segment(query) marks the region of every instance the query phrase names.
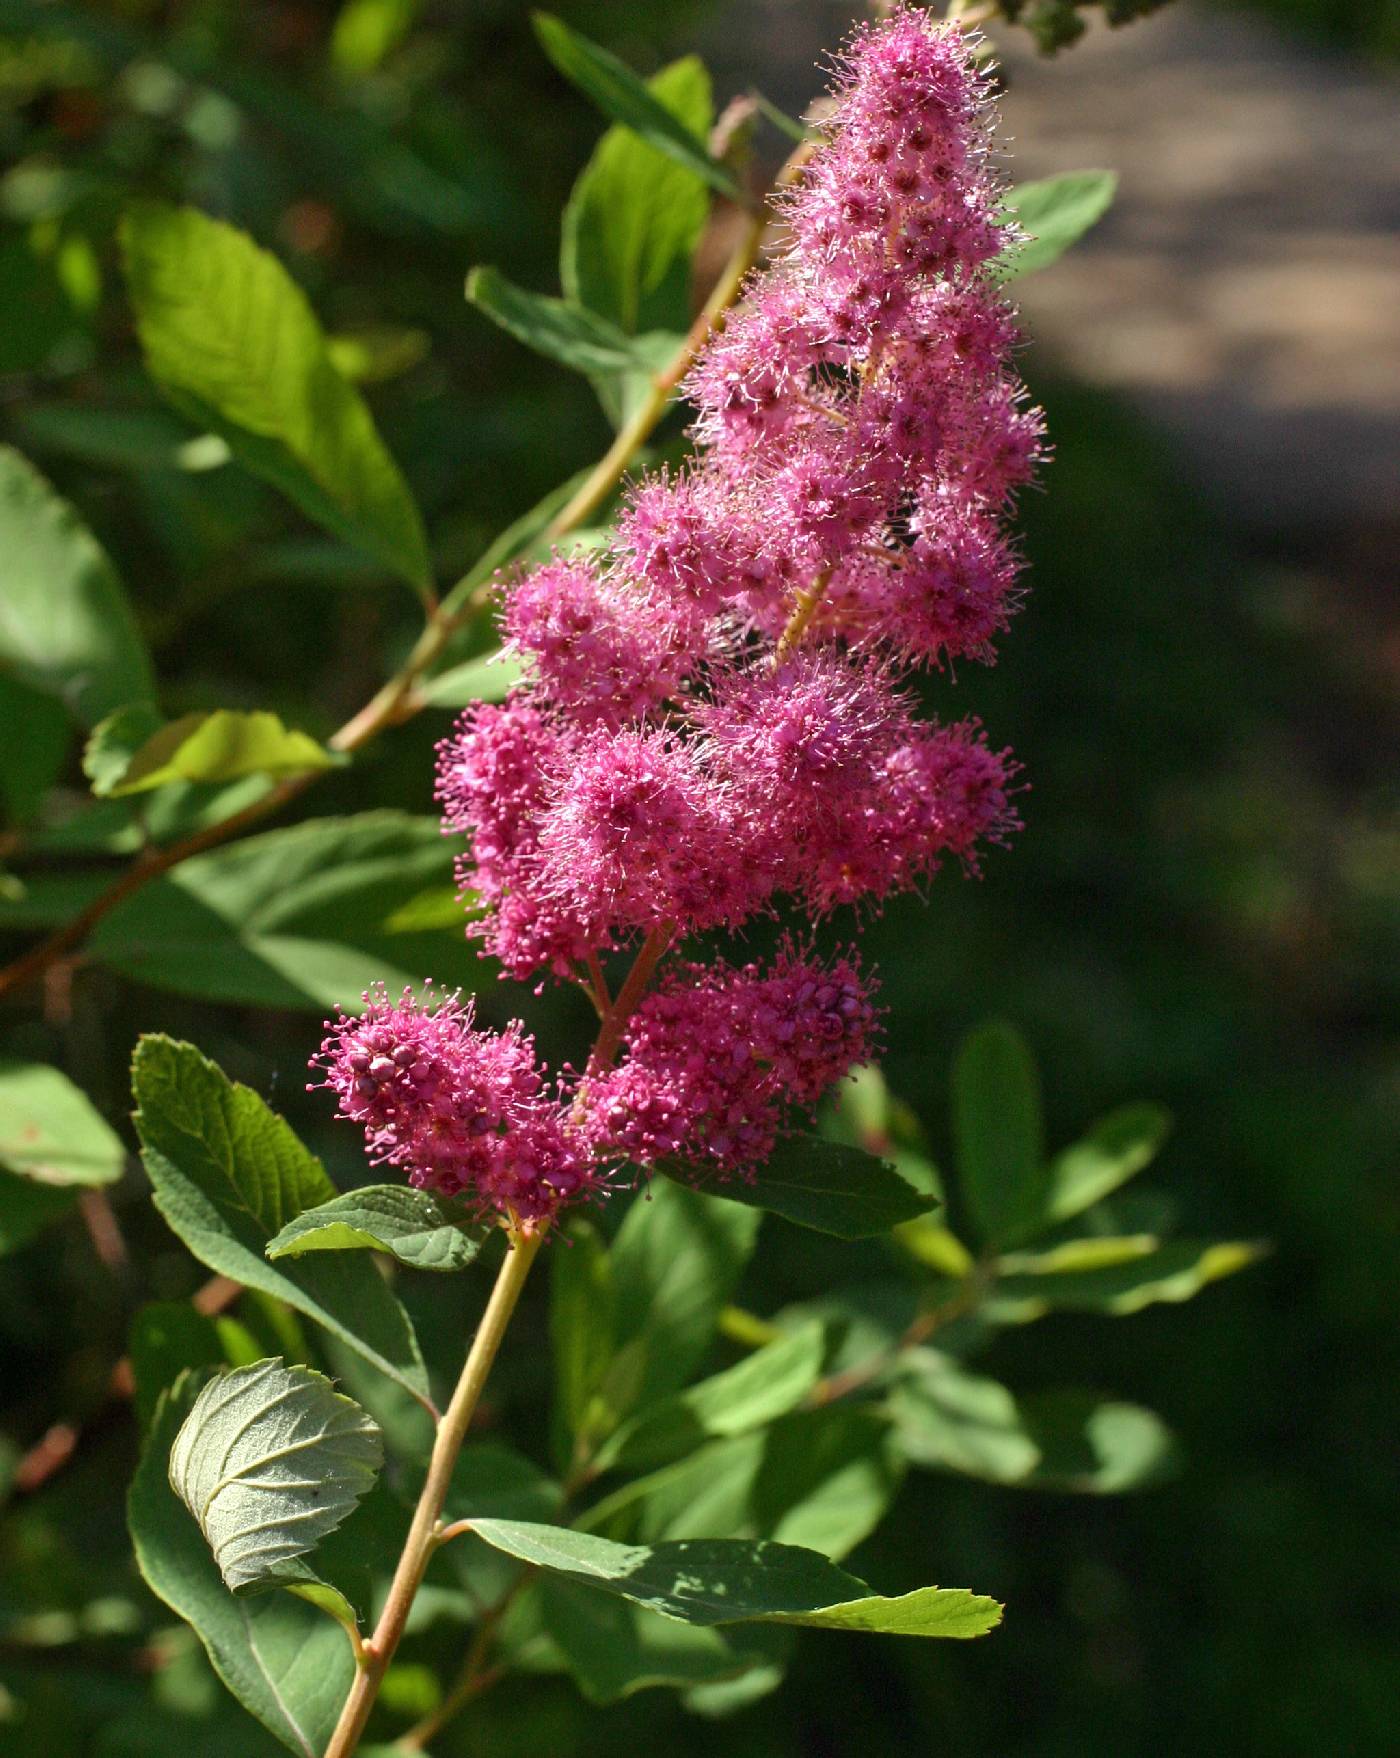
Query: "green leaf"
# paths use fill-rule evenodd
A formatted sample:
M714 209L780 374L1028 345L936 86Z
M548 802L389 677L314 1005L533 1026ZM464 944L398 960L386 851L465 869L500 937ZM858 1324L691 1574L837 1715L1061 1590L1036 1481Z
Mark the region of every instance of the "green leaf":
M0 667L31 687L62 702L76 720L89 727L128 702L152 698L154 687L150 658L120 580L106 554L76 512L16 450L0 446L0 550L5 558L4 590L0 594Z
M120 1175L126 1158L124 1145L78 1087L59 1070L46 1065L0 1058L0 1167L48 1186L95 1186L113 1183Z
M1040 1254L1004 1257L1001 1272L984 1306L993 1322L1024 1322L1038 1318L1053 1309L1116 1316L1129 1316L1156 1302L1183 1302L1211 1283L1242 1270L1266 1255L1263 1245L1238 1241L1204 1242L1177 1241L1085 1268L1047 1268Z
M624 1545L567 1528L488 1519L474 1522L474 1532L487 1543L536 1567L619 1596L659 1613L697 1626L758 1621L924 1636L969 1637L986 1633L1001 1620L997 1603L964 1590L920 1589L892 1600L869 1594L865 1584L817 1553L791 1545L726 1539L669 1541L653 1546Z
M885 1161L858 1149L804 1134L781 1143L752 1179L735 1180L721 1189L724 1199L779 1214L798 1225L846 1239L873 1238L937 1206L935 1198L916 1189Z
M1052 1158L1044 1204L1044 1221L1050 1226L1074 1217L1113 1192L1156 1158L1171 1126L1170 1114L1153 1104L1135 1104L1118 1109L1092 1125L1085 1136Z
M482 979L482 963L460 930L423 927L419 906L431 894L434 924L446 892L454 888L453 851L435 819L385 811L322 819L257 835L193 857L122 904L103 920L89 942L91 958L136 980L208 1000L319 1011L328 1006L357 1009L364 991L380 980L392 989L419 982L425 970L434 970L445 986L475 987Z
M133 1319L127 1343L134 1384L134 1398L141 1432L149 1431L161 1394L170 1388L185 1369L251 1365L263 1352L247 1328L236 1319L221 1315L216 1319L203 1314L189 1301L158 1301L141 1306Z
M627 335L605 319L572 302L531 292L512 284L492 266L473 267L466 280L466 297L486 316L532 350L574 370L589 374L610 374L648 367L648 358Z
M589 1441L594 1431L605 1432L613 1419L611 1411L595 1409L595 1400L603 1386L615 1345L616 1319L611 1260L598 1230L585 1219L574 1219L552 1255L550 1323L555 1379L557 1421L567 1446L560 1448L566 1465L574 1443Z
M1084 1392L1049 1393L1019 1398L994 1379L970 1373L951 1358L927 1349L906 1357L905 1370L889 1402L901 1448L914 1463L946 1469L1001 1484L1051 1490L1109 1494L1149 1488L1175 1471L1178 1453L1172 1436L1155 1414L1135 1405L1106 1401Z
M348 1515L372 1485L384 1458L379 1428L353 1400L337 1392L326 1377L306 1366L285 1367L278 1357L219 1375L204 1386L175 1438L168 1463L172 1487L199 1524L226 1586L234 1593L258 1591L290 1580L306 1580L303 1558Z
M1117 173L1105 170L1082 170L1020 185L1011 190L1003 210L1007 218L1028 235L1028 242L1013 248L997 259L996 267L1007 280L1034 272L1054 262L1101 218L1111 204L1117 187Z
M452 667L427 680L419 689L419 698L428 706L459 708L476 701L501 702L526 675L526 665L514 655L494 651L481 657Z
M653 1686L681 1689L742 1678L757 1662L771 1659L773 1631L761 1649L753 1644L760 1631L723 1633L717 1628L680 1623L617 1597L605 1595L558 1577L544 1576L537 1587L544 1630L557 1647L584 1696L595 1705L608 1706Z
M129 210L121 227L127 277L149 371L177 408L224 439L237 459L285 493L315 521L367 552L423 593L431 587L431 571L420 514L358 391L334 367L320 325L303 293L277 260L237 230L191 209L142 202Z
M219 711L189 714L151 732L148 709L127 708L101 722L94 731L84 755L84 766L99 797L119 797L149 791L176 782L223 783L254 774L277 776L332 768L338 759L322 745L304 733L287 729L277 715L269 712Z
M650 1543L664 1538L715 1537L767 1538L811 1548L833 1557L843 1557L875 1529L899 1487L905 1465L887 1419L869 1410L846 1404L827 1406L783 1417L766 1429L704 1445L684 1460L626 1484L590 1509L579 1524L616 1539Z
M536 12L533 21L537 37L553 65L609 117L633 131L662 154L695 173L712 188L734 200L743 201L742 193L729 171L711 156L703 142L622 62L548 13Z
M80 1193L76 1186L54 1187L38 1184L28 1177L0 1171L0 1256L19 1249L50 1224L64 1217L75 1204Z
M704 178L650 146L628 127L616 126L606 131L577 181L562 217L560 277L567 296L630 335L653 329L685 330L691 317L691 261L707 219L709 200ZM699 140L705 138L713 121L710 79L700 59L690 55L665 68L647 83L647 91Z
M0 670L0 819L13 828L33 825L39 817L46 798L62 774L72 740L72 722L60 702L27 686Z
M162 1398L127 1501L128 1523L140 1572L155 1595L194 1627L218 1676L243 1706L300 1758L319 1758L331 1735L355 1674L354 1660L344 1634L317 1609L285 1593L237 1599L227 1592L206 1542L168 1483L168 1462L174 1439L194 1402L199 1383L195 1375L186 1375Z
M367 1186L335 1197L291 1219L267 1245L266 1256L272 1260L314 1252L372 1249L383 1251L408 1267L443 1272L463 1269L473 1261L491 1232L431 1193L403 1185Z
M957 1151L960 1195L979 1234L992 1244L1020 1234L1042 1211L1046 1175L1043 1166L1043 1132L1038 1076L1028 1048L1013 1027L993 1021L970 1033L959 1049L952 1077L953 1124Z
M414 22L420 9L420 0L344 0L333 26L330 44L330 61L341 73L362 74L373 72L402 40Z
M690 1451L705 1439L738 1435L764 1426L795 1408L814 1386L820 1374L825 1352L825 1329L820 1323L811 1323L762 1348L730 1368L645 1409L610 1436L593 1460L595 1471L647 1468Z
M263 1255L268 1242L297 1214L336 1195L324 1169L287 1126L249 1088L234 1083L193 1047L158 1035L139 1040L133 1063L135 1119L158 1210L195 1256L210 1268L283 1301L335 1334L424 1403L428 1400L426 1376L409 1321L372 1262L359 1253L328 1253L273 1267Z
M760 1220L759 1214L668 1181L656 1180L629 1210L612 1248L618 1345L629 1345L640 1359L629 1406L640 1406L683 1385L710 1346L723 1308L753 1248Z

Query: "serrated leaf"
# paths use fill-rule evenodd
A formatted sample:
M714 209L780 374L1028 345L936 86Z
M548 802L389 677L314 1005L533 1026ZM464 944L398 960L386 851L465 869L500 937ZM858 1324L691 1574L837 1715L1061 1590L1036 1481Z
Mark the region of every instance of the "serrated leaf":
M665 1180L656 1180L629 1210L611 1250L618 1346L631 1346L639 1359L629 1398L616 1404L618 1415L682 1386L700 1361L715 1335L720 1313L752 1251L759 1226L759 1214Z
M1148 1251L1119 1256L1116 1261L1092 1267L1039 1273L1018 1271L999 1276L985 1303L986 1315L995 1322L1027 1322L1055 1309L1126 1317L1158 1302L1180 1302L1190 1298L1209 1284L1244 1269L1264 1256L1266 1248L1256 1243L1234 1241L1208 1242L1175 1241Z
M84 755L84 765L98 797L122 797L181 782L208 784L228 782L252 775L282 776L333 767L338 759L311 736L287 728L274 713L221 710L187 715L152 730L147 710L139 708L121 710L96 727Z
M1008 280L1045 268L1057 259L1101 218L1112 202L1117 186L1117 174L1107 170L1081 170L1016 186L1010 192L1004 206L1005 215L1027 235L1029 241L999 256L994 267Z
M1177 1464L1177 1446L1163 1422L1149 1410L1082 1392L1057 1392L1018 1397L995 1379L971 1373L954 1360L932 1350L908 1355L889 1402L900 1445L912 1462L942 1468L1005 1485L1082 1493L1115 1494L1152 1487L1172 1474Z
M767 1425L795 1408L812 1389L821 1372L825 1349L825 1329L814 1322L758 1350L734 1366L644 1409L611 1435L593 1460L595 1471L648 1468L688 1452L707 1439L739 1435Z
M431 1193L403 1185L367 1186L335 1197L293 1218L268 1243L265 1255L272 1260L314 1252L372 1249L382 1251L408 1267L443 1272L463 1269L473 1261L491 1232Z
M510 282L493 267L480 265L469 272L465 288L467 300L527 347L573 370L588 374L612 374L648 367L649 361L628 336L610 322L574 302L528 291Z
M1160 1105L1136 1104L1120 1108L1094 1123L1084 1136L1054 1157L1050 1164L1043 1212L1046 1225L1055 1225L1073 1217L1106 1197L1150 1163L1159 1151L1171 1127L1171 1117Z
M392 989L415 983L430 969L448 986L475 987L482 979L482 961L460 931L423 927L399 913L432 890L437 904L453 882L453 850L434 819L381 810L345 818L325 818L257 835L191 858L110 912L88 942L94 961L141 982L210 1000L293 1009L358 1008L363 991L381 980Z
M993 1021L974 1030L961 1044L952 1075L953 1122L958 1161L959 1193L980 1237L992 1243L1019 1236L1042 1211L1046 1182L1039 1082L1035 1064L1023 1039L1009 1024Z
M561 228L560 274L565 294L629 335L653 329L685 330L691 318L691 260L707 219L709 199L705 182L696 172L666 157L629 128L619 125L605 133L578 179L565 208ZM663 69L647 83L647 90L698 139L704 139L713 121L710 79L698 57L688 56Z
M474 1532L487 1543L538 1568L628 1599L662 1615L700 1626L758 1621L924 1636L969 1637L986 1633L1001 1620L997 1603L964 1590L925 1588L893 1599L869 1594L865 1584L817 1553L791 1545L723 1539L671 1541L652 1546L623 1545L572 1529L488 1519L474 1522Z
M169 1458L170 1485L199 1524L226 1586L236 1594L306 1579L300 1560L345 1519L373 1483L384 1458L378 1425L351 1399L335 1391L332 1382L308 1366L287 1367L276 1357L219 1375L204 1386L176 1436Z
M554 66L610 118L633 131L662 154L694 172L711 187L734 200L743 200L741 191L729 171L713 158L702 141L620 60L550 14L538 12L532 18L538 40Z
M268 1242L296 1215L331 1199L336 1193L321 1164L253 1091L232 1081L192 1046L149 1035L138 1042L133 1064L135 1120L157 1208L194 1255L213 1270L280 1299L334 1333L421 1401L427 1402L427 1378L409 1320L370 1259L356 1253L324 1253L275 1267L263 1256Z
M97 1186L112 1183L121 1175L126 1156L124 1145L80 1089L59 1070L47 1065L0 1058L0 1167L48 1186Z
M57 698L78 722L91 727L121 705L154 696L151 662L121 582L108 557L76 512L18 452L0 445L0 552L4 557L4 587L0 594L0 668L41 693Z
M845 1239L873 1238L938 1206L935 1198L916 1189L886 1161L860 1149L806 1135L784 1140L751 1179L736 1179L718 1191L727 1200L773 1212L796 1224Z
M421 592L431 587L431 571L420 513L360 394L333 365L324 334L302 291L278 261L239 230L190 209L142 202L129 209L121 230L127 277L149 372L178 409L223 438L239 461L286 493L315 521L370 554Z
M205 1540L169 1485L168 1462L174 1440L199 1391L197 1376L187 1374L161 1400L127 1500L128 1523L140 1573L156 1596L193 1626L217 1674L240 1703L300 1758L321 1758L356 1673L351 1651L343 1632L314 1607L283 1592L237 1599L226 1589Z

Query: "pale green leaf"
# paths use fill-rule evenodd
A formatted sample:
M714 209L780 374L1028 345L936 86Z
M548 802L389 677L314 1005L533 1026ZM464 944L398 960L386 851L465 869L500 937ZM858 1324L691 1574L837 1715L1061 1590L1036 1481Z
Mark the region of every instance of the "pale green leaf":
M308 515L347 541L365 550L422 592L430 587L431 573L420 513L361 396L333 365L323 332L303 293L278 261L237 229L190 209L143 202L130 209L121 228L127 277L149 371L177 408L224 439L239 460L290 496Z
M419 14L421 0L343 0L331 33L330 60L340 72L360 75L373 72L402 40Z
M1150 1104L1136 1104L1120 1108L1095 1123L1082 1138L1054 1157L1050 1163L1044 1209L1044 1222L1051 1226L1071 1218L1105 1198L1149 1164L1160 1150L1170 1128L1171 1118L1163 1108Z
M336 1193L321 1164L252 1090L234 1082L190 1045L150 1035L139 1040L133 1064L135 1119L158 1210L195 1256L213 1270L281 1300L328 1329L424 1402L427 1397L426 1376L411 1325L371 1259L360 1253L320 1253L287 1264L269 1265L264 1254L268 1241L302 1211L330 1200Z
M120 1176L125 1160L125 1146L78 1087L59 1070L47 1065L0 1058L0 1167L48 1186L93 1186L111 1183Z
M368 1186L337 1196L293 1218L268 1243L265 1254L272 1260L314 1252L375 1249L386 1253L408 1267L445 1272L463 1269L473 1261L490 1233L465 1213L429 1192L402 1185Z
M712 156L703 142L621 61L550 14L536 12L533 19L537 37L553 65L609 117L633 131L663 155L691 170L718 192L738 201L743 197L731 173Z
M0 551L4 556L4 583L0 595L0 669L40 692L59 699L77 721L90 727L124 704L150 699L155 691L150 659L119 578L106 554L76 512L16 450L0 446Z
M1016 224L1027 236L1029 241L1010 250L997 259L996 267L1008 280L1039 270L1054 262L1101 218L1112 202L1117 187L1117 173L1105 170L1082 170L1020 185L1011 190L1002 210L1008 220Z
M526 666L515 655L494 651L488 654L452 667L430 678L418 688L418 697L426 706L460 708L476 701L501 702L526 674Z
M233 1592L255 1591L305 1577L300 1560L345 1519L372 1484L384 1458L380 1431L364 1411L316 1370L274 1358L218 1375L204 1386L176 1436L168 1461L171 1485L200 1526L225 1584Z
M1022 1322L1036 1319L1053 1310L1076 1311L1114 1316L1129 1316L1156 1302L1184 1302L1205 1287L1260 1260L1266 1249L1257 1243L1234 1241L1204 1242L1174 1241L1152 1250L1120 1254L1115 1261L1084 1268L1000 1275L986 1301L985 1312L995 1322Z
M652 1546L621 1545L595 1535L564 1528L496 1520L474 1521L476 1536L528 1564L623 1597L664 1616L700 1626L755 1621L865 1630L917 1636L970 1637L986 1633L1001 1620L996 1602L963 1590L925 1588L890 1600L867 1593L866 1584L815 1552L790 1545L724 1539L671 1541Z
M256 774L276 777L333 767L338 759L314 738L285 727L278 715L263 711L218 711L186 715L153 731L146 729L144 712L140 709L125 709L103 721L94 731L83 760L98 797L123 797L179 782L210 784L228 782Z
M751 1178L737 1179L722 1187L722 1196L731 1201L774 1212L801 1226L847 1239L874 1237L937 1206L936 1199L916 1189L884 1160L860 1149L803 1135L783 1141Z
M321 1758L356 1672L344 1633L319 1610L285 1592L241 1598L228 1593L205 1540L169 1485L168 1462L173 1441L199 1390L197 1376L187 1374L161 1400L127 1502L128 1523L139 1570L155 1595L193 1627L218 1675L241 1704L300 1758Z

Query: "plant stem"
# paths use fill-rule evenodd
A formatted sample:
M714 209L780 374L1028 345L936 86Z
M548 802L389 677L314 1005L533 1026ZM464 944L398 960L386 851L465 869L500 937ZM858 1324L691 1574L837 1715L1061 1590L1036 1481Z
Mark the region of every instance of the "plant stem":
M428 1471L384 1607L372 1637L365 1644L365 1665L359 1670L324 1758L347 1758L355 1751L403 1632L413 1601L439 1540L440 1516L460 1450L528 1273L543 1240L543 1232L526 1233L512 1227L510 1246L448 1407L437 1430Z
M622 1034L658 964L670 946L675 930L670 924L652 930L643 943L634 962L616 996L604 1013L598 1036L588 1062L586 1073L597 1073L611 1064L621 1043Z

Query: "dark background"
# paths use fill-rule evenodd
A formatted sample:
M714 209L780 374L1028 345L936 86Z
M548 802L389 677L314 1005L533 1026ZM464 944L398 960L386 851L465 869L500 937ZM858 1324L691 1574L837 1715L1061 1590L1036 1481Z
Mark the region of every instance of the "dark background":
M1209 475L1130 403L1080 383L1032 347L1024 368L1047 409L1057 457L1023 512L1032 594L993 671L963 670L930 690L938 706L979 713L1027 766L1026 831L977 884L946 873L926 901L902 900L867 932L891 1008L887 1076L946 1150L946 1073L957 1038L990 1012L1018 1022L1043 1064L1052 1140L1127 1098L1162 1099L1179 1121L1151 1178L1190 1234L1269 1238L1272 1257L1183 1307L1159 1306L1130 1321L1052 1320L1003 1337L989 1370L1023 1388L1075 1378L1159 1409L1184 1439L1188 1466L1173 1486L1130 1500L1066 1500L915 1474L888 1523L852 1564L881 1583L968 1582L1008 1602L1006 1629L975 1646L809 1639L782 1691L727 1724L686 1719L658 1692L600 1714L559 1681L507 1683L440 1746L472 1755L609 1752L634 1745L807 1758L932 1749L1037 1758L1090 1754L1379 1754L1392 1749L1400 1681L1395 1594L1396 1185L1400 1082L1394 1030L1400 927L1393 512L1380 505L1262 527L1202 484ZM553 290L558 211L600 125L536 52L524 8L503 0L437 0L377 73L334 77L325 54L333 7L229 1L132 4L70 8L35 37L31 8L0 3L0 218L17 228L59 200L34 172L57 170L98 246L106 293L55 369L2 359L0 427L77 502L118 561L155 645L169 711L257 704L323 735L364 699L413 634L412 606L376 576L320 578L304 564L307 529L271 493L231 469L193 477L112 462L43 414L57 406L156 408L142 377L104 227L125 190L180 196L234 220L282 255L331 329L369 320L422 329L432 344L420 364L370 392L380 424L427 512L442 577L452 579L510 518L605 447L609 431L586 386L500 337L460 297L465 267L492 260L525 285ZM131 1660L170 1620L138 1587L127 1554L120 1495L134 1455L134 1425L123 1411L95 1418L74 1461L40 1493L10 1502L0 1543L0 1748L30 1754L167 1752L172 1716L204 1713L208 1679L177 1642L153 1682ZM77 1222L0 1264L0 1425L18 1453L59 1417L96 1410L135 1305L199 1280L131 1177L116 1198L135 1268L105 1268ZM315 1019L201 1006L81 970L63 1006L0 1016L0 1049L59 1060L118 1118L136 1032L174 1030L284 1107L341 1176L352 1173L349 1142L300 1091ZM710 41L730 68L763 53L755 9L718 0L593 0L557 10L644 69ZM430 809L431 745L448 720L428 713L316 790L314 810ZM1322 55L1369 79L1400 49L1395 5L1277 0L1266 9ZM748 1294L764 1310L824 1286L830 1259L772 1225ZM522 1007L558 1054L579 1022L569 1007L488 990L499 1016ZM216 1724L182 1748L220 1754L264 1749ZM502 1388L528 1431L529 1369Z

